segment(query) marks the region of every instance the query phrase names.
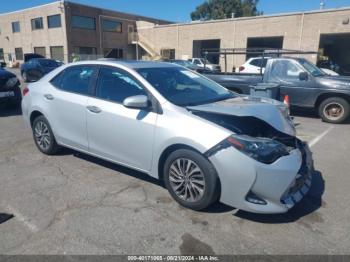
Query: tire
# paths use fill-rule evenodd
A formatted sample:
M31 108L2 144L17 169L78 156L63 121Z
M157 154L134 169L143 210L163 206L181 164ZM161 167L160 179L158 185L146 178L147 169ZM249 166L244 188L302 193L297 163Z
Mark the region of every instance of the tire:
M333 97L325 99L318 107L319 115L325 123L326 122L335 124L339 124L342 123L349 117L350 113L350 106L348 102L344 99L339 97Z
M186 149L180 149L171 153L166 160L163 172L165 185L171 195L180 205L193 210L201 210L205 209L218 200L220 193L220 183L215 169L211 163L202 155L194 151ZM188 167L190 168L186 179L183 171L179 170L184 170ZM179 165L183 165L182 169ZM175 190L177 186L179 189Z
M47 120L44 116L38 116L33 122L32 128L34 141L38 149L43 153L47 155L54 155L60 150L60 146L57 143L51 128Z

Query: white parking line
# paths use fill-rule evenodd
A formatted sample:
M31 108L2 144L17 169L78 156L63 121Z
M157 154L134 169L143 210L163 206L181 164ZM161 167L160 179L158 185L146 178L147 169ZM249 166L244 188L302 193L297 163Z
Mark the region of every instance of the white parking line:
M309 146L310 148L317 144L320 140L324 137L333 129L334 129L334 126L329 127L326 131L325 131L309 142Z
M7 206L7 210L14 215L15 219L16 219L24 224L31 232L35 233L39 231L39 228L34 224L27 218L23 215L17 210L10 206Z

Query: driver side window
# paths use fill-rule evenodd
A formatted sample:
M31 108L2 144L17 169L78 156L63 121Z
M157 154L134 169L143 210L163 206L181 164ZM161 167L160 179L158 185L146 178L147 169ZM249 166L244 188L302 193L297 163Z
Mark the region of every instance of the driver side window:
M107 67L101 67L99 75L96 90L96 97L99 98L110 101L122 104L125 99L131 96L140 95L148 95L144 89L138 81L132 76L128 73L122 70L117 68Z
M276 60L273 64L271 68L270 77L270 81L294 81L299 80L299 74L304 71L302 70L293 63L291 61L285 60Z

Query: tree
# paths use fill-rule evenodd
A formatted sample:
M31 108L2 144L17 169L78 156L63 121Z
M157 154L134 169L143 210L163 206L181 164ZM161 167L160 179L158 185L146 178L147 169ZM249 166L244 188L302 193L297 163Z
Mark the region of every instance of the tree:
M235 15L235 17L252 16L261 15L262 13L257 10L257 5L259 0L207 0L202 4L197 7L195 11L191 13L192 20L211 20L220 19L231 18L233 12Z

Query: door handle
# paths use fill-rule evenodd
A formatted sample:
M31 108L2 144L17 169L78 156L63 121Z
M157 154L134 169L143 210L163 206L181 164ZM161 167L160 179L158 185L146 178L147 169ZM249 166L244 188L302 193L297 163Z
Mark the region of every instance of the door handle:
M95 113L100 113L102 111L99 107L93 106L87 106L87 108L90 112Z
M48 100L53 100L54 98L54 96L50 94L45 94L44 97Z

